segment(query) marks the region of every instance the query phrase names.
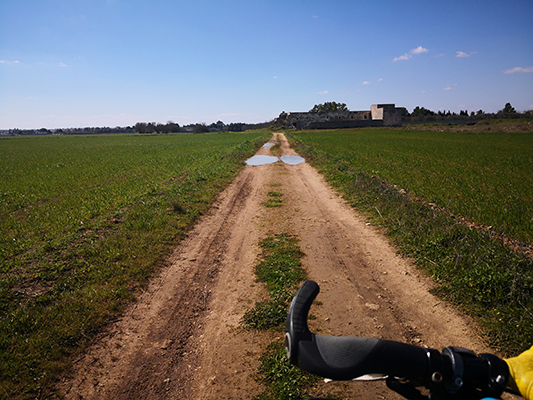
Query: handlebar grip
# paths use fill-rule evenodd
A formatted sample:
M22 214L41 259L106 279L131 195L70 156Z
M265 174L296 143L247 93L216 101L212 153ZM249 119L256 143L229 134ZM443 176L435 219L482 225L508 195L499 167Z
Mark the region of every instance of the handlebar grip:
M426 377L429 366L428 354L425 350L416 346L390 341L372 338L356 337L337 337L317 335L310 332L307 325L307 318L310 307L320 290L315 281L306 281L294 297L290 307L286 327L285 340L287 355L291 363L304 370L320 376L335 380L348 380L369 374L380 374L404 377Z
M355 337L338 337L318 335L310 332L307 323L308 314L312 303L320 291L318 284L312 281L306 281L294 297L290 307L286 324L285 340L287 353L290 362L301 369L320 376L334 380L349 380L368 375L388 376L392 378L405 378L409 389L417 385L425 385L436 397L429 398L443 398L442 394L450 394L453 398L480 399L491 396L499 398L506 386L509 375L509 369L505 361L491 354L477 355L470 350L454 347L446 347L442 353L438 351L398 342L373 338ZM388 387L405 396L407 387L402 384ZM390 379L391 384L401 381Z
M309 341L312 335L308 328L307 320L310 307L320 290L319 286L315 281L308 280L302 285L293 299L290 306L286 326L285 342L287 355L291 363L297 365L298 355L298 346L293 346L293 343L297 343L302 340Z
M362 376L371 374L400 377L424 379L427 375L429 370L429 360L426 350L416 346L387 340L359 337L334 337L311 334L311 340L298 342L298 354L297 367L317 375L334 380L351 380Z

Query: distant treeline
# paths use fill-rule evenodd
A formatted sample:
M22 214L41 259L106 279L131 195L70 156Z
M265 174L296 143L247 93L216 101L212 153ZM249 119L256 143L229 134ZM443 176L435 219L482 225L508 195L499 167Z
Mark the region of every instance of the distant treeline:
M102 134L130 134L137 133L141 134L170 133L189 132L196 133L219 132L223 131L238 132L254 129L260 129L268 127L272 125L273 121L255 124L239 123L234 123L226 124L221 121L207 125L204 123L199 123L181 126L177 123L170 121L164 124L153 122L139 122L132 126L110 128L112 127L96 127L74 128L56 129L52 130L44 128L38 129L13 129L0 131L0 135L8 136L31 135L79 135Z
M201 123L192 124L181 126L178 124L170 121L166 124L151 122L148 123L144 122L138 122L134 128L136 133L146 134L155 133L167 133L184 132L201 133L226 131L233 132L239 132L254 129L259 129L268 127L272 125L273 121L255 124L235 123L226 124L220 120L215 123L208 125Z
M455 122L473 120L498 119L510 119L533 118L533 112L532 110L521 113L517 112L513 106L507 102L503 109L500 110L496 113L486 113L481 109L476 111L462 110L458 113L447 111L441 111L435 112L423 107L416 106L410 114L406 108L403 108L402 117L402 122L435 121L453 121Z
M71 128L50 130L45 128L28 130L14 129L0 131L0 135L8 135L12 136L25 135L76 135L99 134L116 134L133 133L144 134L188 132L195 133L218 132L224 131L233 132L240 132L253 129L263 129L274 125L275 120L256 124L238 123L226 124L220 120L207 126L205 123L198 123L181 126L177 123L170 121L165 124L153 122L138 122L134 126L120 127L97 127ZM487 113L480 109L476 111L462 110L458 113L449 111L433 111L422 107L416 106L411 113L404 107L402 113L402 122L417 122L426 121L460 123L490 119L510 119L533 118L533 109L522 113L516 111L510 103L506 103L504 107L496 113Z
M107 127L94 127L74 128L56 129L52 130L44 128L38 129L18 129L16 128L1 132L2 134L15 136L20 135L50 135L54 134L59 135L76 135L99 134L107 134L130 133L135 133L134 127L128 126L126 127L117 127L113 128Z

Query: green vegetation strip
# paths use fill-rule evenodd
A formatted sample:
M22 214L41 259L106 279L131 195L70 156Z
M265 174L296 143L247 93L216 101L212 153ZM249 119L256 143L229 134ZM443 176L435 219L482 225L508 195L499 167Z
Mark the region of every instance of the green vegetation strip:
M489 230L473 229L442 208L478 223L490 224L520 239L530 241L532 236L531 219L533 215L533 190L528 177L533 169L533 151L531 134L475 134L445 133L392 129L360 129L331 132L297 132L289 137L297 151L324 174L330 183L340 190L350 203L385 228L403 253L410 256L440 284L435 291L477 318L485 329L492 345L507 354L515 354L530 347L533 342L533 261L526 256L515 252L493 237Z
M423 130L366 128L355 130L320 131L294 133L294 137L300 141L300 151L307 151L306 146L318 153L328 155L341 165L360 171L407 190L411 197L417 197L445 208L451 213L462 216L471 221L491 227L497 232L525 242L533 243L533 186L530 181L533 168L533 134L529 132L444 132Z
M135 290L146 285L149 277L163 263L170 250L244 165L243 161L254 153L270 137L268 133L254 132L242 134L214 134L196 135L186 134L141 136L137 135L40 137L19 137L0 140L0 168L3 172L0 196L0 397L17 398L47 397L54 382L68 367L69 356L83 349L97 331L120 312L128 301L134 299Z
M284 327L290 302L296 292L298 284L306 279L306 271L302 268L300 260L303 255L297 244L297 238L286 233L281 233L269 237L261 242L262 251L261 256L262 260L255 269L259 281L266 284L269 294L269 300L257 302L254 307L246 312L243 318L243 325L249 329L272 330L281 331ZM309 397L305 389L315 382L318 378L306 373L291 365L287 359L283 343L279 341L273 341L268 347L266 351L261 357L259 371L260 381L265 387L264 392L257 396L255 400L278 399L303 399Z
M259 281L266 284L270 299L266 301L256 303L255 307L246 312L243 319L244 327L256 329L263 329L278 328L285 323L287 315L287 309L297 289L297 285L306 278L306 271L302 268L300 260L303 255L298 246L296 238L286 233L281 233L264 239L261 243L262 251L261 255L262 261L256 266L256 274Z
M269 199L265 202L262 204L269 208L274 208L281 207L283 202L282 203L282 198L283 194L275 191L272 191L268 193Z

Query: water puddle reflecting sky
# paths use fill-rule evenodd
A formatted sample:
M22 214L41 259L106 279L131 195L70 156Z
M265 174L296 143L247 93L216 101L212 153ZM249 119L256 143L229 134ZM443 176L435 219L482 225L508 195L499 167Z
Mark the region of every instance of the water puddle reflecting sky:
M279 161L279 158L274 156L262 155L256 155L250 158L251 159L246 160L246 164L249 165L256 166L270 164Z
M305 158L298 155L284 155L279 158L275 156L263 155L256 155L246 160L246 165L257 166L271 164L281 160L283 163L290 165L297 165L301 163L305 162ZM272 142L268 142L263 146L264 150L276 145L276 143Z
M304 158L296 155L285 155L280 158L274 156L262 155L256 155L246 160L246 165L257 166L271 164L276 162L281 161L289 165L297 165L306 161Z
M298 155L285 155L281 156L281 161L289 165L297 165L302 163L305 162L305 158L302 157Z

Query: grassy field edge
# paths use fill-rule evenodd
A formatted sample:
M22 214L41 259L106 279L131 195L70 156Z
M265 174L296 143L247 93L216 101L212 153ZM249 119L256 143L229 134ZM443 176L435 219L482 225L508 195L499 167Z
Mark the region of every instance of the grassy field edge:
M2 271L0 293L2 319L0 326L0 398L48 398L52 393L54 382L69 369L70 357L82 351L100 329L119 315L126 305L133 301L138 290L145 287L153 273L163 266L168 255L210 205L245 165L244 161L271 137L269 132L256 132L242 136L237 142L216 152L212 158L191 166L182 174L176 171L177 179L161 180L156 186L117 208L102 212L76 229L36 247L19 252L12 263L11 270ZM4 259L3 267L7 267L9 259ZM43 264L37 269L36 262ZM17 270L24 275L17 276Z
M435 293L474 317L484 329L490 344L504 354L511 355L529 348L533 340L533 263L530 258L511 249L485 231L478 230L458 220L448 213L421 200L412 199L391 182L387 182L378 177L353 167L348 160L338 158L309 145L295 135L287 134L289 140L295 149L323 174L330 184L336 188L352 206L362 212L376 225L383 227L403 255L410 257L439 284Z

